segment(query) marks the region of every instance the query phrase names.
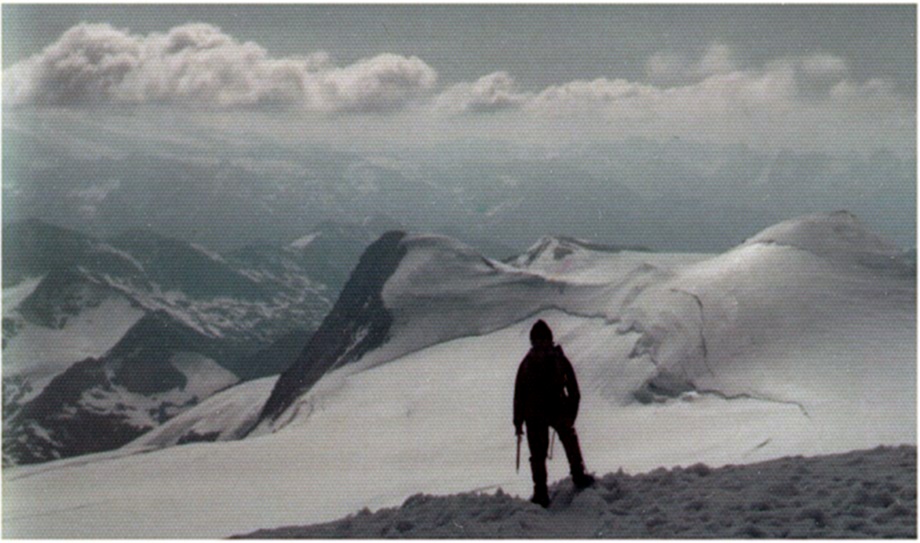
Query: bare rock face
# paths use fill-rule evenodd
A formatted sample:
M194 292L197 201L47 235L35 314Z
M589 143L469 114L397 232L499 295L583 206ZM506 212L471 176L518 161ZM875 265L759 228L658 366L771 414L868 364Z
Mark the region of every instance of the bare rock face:
M386 342L393 320L391 313L386 309L382 297L383 286L397 268L407 250L400 243L406 234L400 231L391 231L384 234L367 248L346 284L332 310L312 337L295 363L282 374L260 416L260 421L275 419L299 397L309 390L328 370L359 359L365 353Z

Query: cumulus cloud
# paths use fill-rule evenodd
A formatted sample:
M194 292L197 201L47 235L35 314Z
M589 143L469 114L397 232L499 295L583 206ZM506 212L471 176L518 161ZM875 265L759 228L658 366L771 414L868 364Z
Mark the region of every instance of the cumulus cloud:
M694 68L694 71L700 75L706 76L714 74L726 73L733 71L737 68L732 50L726 45L719 43L713 43L709 47L699 62Z
M659 52L652 55L646 63L646 75L650 81L661 83L675 83L693 79L701 79L712 75L731 72L738 69L734 53L727 45L717 42L713 42L699 59L695 60L686 55L670 52Z
M527 110L535 113L553 115L565 115L583 113L602 112L621 104L634 103L636 99L658 92L655 87L622 79L609 80L605 77L589 81L578 80L548 87L536 95L526 106Z
M799 64L804 73L810 76L820 78L839 78L845 76L848 71L848 66L844 59L830 54L822 53L816 53L799 59Z
M656 139L682 138L723 143L744 143L757 146L851 150L876 146L909 150L915 131L915 104L909 96L900 95L892 82L884 79L852 80L845 60L827 53L777 59L758 66L739 66L730 48L714 43L696 61L664 52L652 56L647 66L659 83L606 78L570 81L529 92L517 88L512 77L501 71L474 82L455 85L436 98L437 103L453 105L460 114L511 108L517 112L508 122L532 123L515 125L518 132L534 135L535 131L579 133L588 137L646 137Z
M528 97L520 108L535 115L555 117L584 113L603 118L611 127L637 126L637 122L660 128L694 127L700 134L710 131L733 132L732 127L743 127L753 133L784 123L799 123L808 117L839 129L859 113L871 110L886 118L912 118L914 107L909 99L898 94L892 82L882 79L855 82L849 79L847 63L842 58L826 53L774 60L760 67L739 68L731 49L721 44L712 44L698 61L690 61L678 55L659 53L652 56L647 64L648 72L659 78L694 78L675 85L649 84L636 81L602 78L569 82L551 86ZM790 131L800 126L790 125Z
M442 92L435 101L435 109L455 114L470 113L488 113L511 109L516 109L522 106L533 94L519 91L515 81L507 72L499 71L482 77L471 83L466 82L457 84Z
M69 30L40 53L4 71L3 98L9 104L70 105L101 103L129 104L152 103L188 103L221 107L245 107L266 104L290 105L324 113L388 111L399 108L429 93L437 81L437 72L417 57L383 54L342 67L337 66L322 52L307 56L274 58L261 46L252 42L240 42L214 26L206 24L189 24L176 27L165 33L133 34L106 24L80 24Z
M500 71L438 89L438 73L418 57L382 54L340 66L324 53L276 58L256 43L239 41L208 24L187 24L162 33L139 35L105 25L82 24L72 28L38 54L3 71L3 96L6 104L69 105L92 104L190 104L210 130L226 137L239 123L214 107L254 109L236 114L272 117L247 124L243 141L252 137L251 130L301 135L306 132L347 141L370 138L372 132L388 142L398 133L418 140L468 131L474 137L489 134L556 141L561 137L607 138L618 137L679 138L755 145L859 149L871 146L914 149L916 103L886 79L855 80L844 58L825 52L774 59L761 65L743 64L727 44L713 43L696 57L662 51L650 57L646 65L647 79L629 80L610 75L570 81L532 89L522 88L510 73ZM279 115L257 106L274 104L330 116L325 125L315 116ZM406 115L339 116L335 114L397 111L405 109ZM156 115L172 115L192 118L183 108L161 108ZM369 190L373 183L356 173L359 185ZM51 113L55 108L25 108L19 111ZM117 129L126 122L121 119L107 129ZM56 108L77 114L80 108Z
M412 99L428 93L435 85L438 73L417 57L405 57L393 54L382 54L372 58L363 60L346 67L323 70L318 77L307 78L309 89L308 96L316 100L320 110L383 111L399 108Z

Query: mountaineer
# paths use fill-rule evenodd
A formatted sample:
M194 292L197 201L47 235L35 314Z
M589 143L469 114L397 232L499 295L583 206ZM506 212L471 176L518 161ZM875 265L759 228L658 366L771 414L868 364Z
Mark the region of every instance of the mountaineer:
M594 484L594 477L586 472L574 424L578 413L580 394L575 374L570 362L559 345L554 344L551 328L542 320L537 320L530 332L531 348L519 366L515 384L513 421L519 447L525 424L534 486L534 494L530 501L546 508L550 502L547 486L546 460L549 443L549 427L554 428L564 448L570 467L573 483L579 490Z

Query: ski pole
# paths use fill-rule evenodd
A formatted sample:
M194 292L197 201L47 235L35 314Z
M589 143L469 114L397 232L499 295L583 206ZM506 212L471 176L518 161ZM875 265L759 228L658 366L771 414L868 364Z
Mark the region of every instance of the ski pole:
M554 428L551 432L549 448L548 459L551 460L553 459L553 448L555 439L555 435L556 433Z
M517 443L516 466L516 472L519 472L520 466L520 460L521 448L522 436L521 434L517 434Z

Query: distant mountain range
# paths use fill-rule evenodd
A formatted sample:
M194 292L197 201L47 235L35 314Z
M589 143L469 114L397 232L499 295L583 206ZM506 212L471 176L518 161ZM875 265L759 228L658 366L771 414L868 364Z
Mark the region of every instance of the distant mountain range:
M367 245L395 223L384 218L370 218L360 224L321 222L310 234L285 246L249 245L223 255L194 244L147 230L133 230L105 240L35 219L11 224L3 229L3 385L4 463L29 463L118 447L231 384L283 372L295 359L334 303L354 264Z
M519 250L543 234L551 233L651 247L659 251L724 251L740 242L739 233L756 231L788 217L820 210L850 209L901 247L915 246L916 157L898 157L886 152L841 157L804 152L768 152L755 146L699 144L678 140L659 142L639 139L597 144L556 143L552 145L456 142L404 147L397 140L383 149L363 150L315 144L266 143L259 137L229 144L203 139L150 146L132 144L116 134L76 132L67 119L55 118L55 132L42 135L37 123L5 123L3 146L4 165L3 216L7 222L37 217L108 239L126 230L142 227L226 253L248 244L281 246L308 233L320 222L355 223L368 216L386 214L413 230L444 234L473 245L489 257L503 258L483 242L496 243ZM75 148L59 135L77 133L94 139Z

